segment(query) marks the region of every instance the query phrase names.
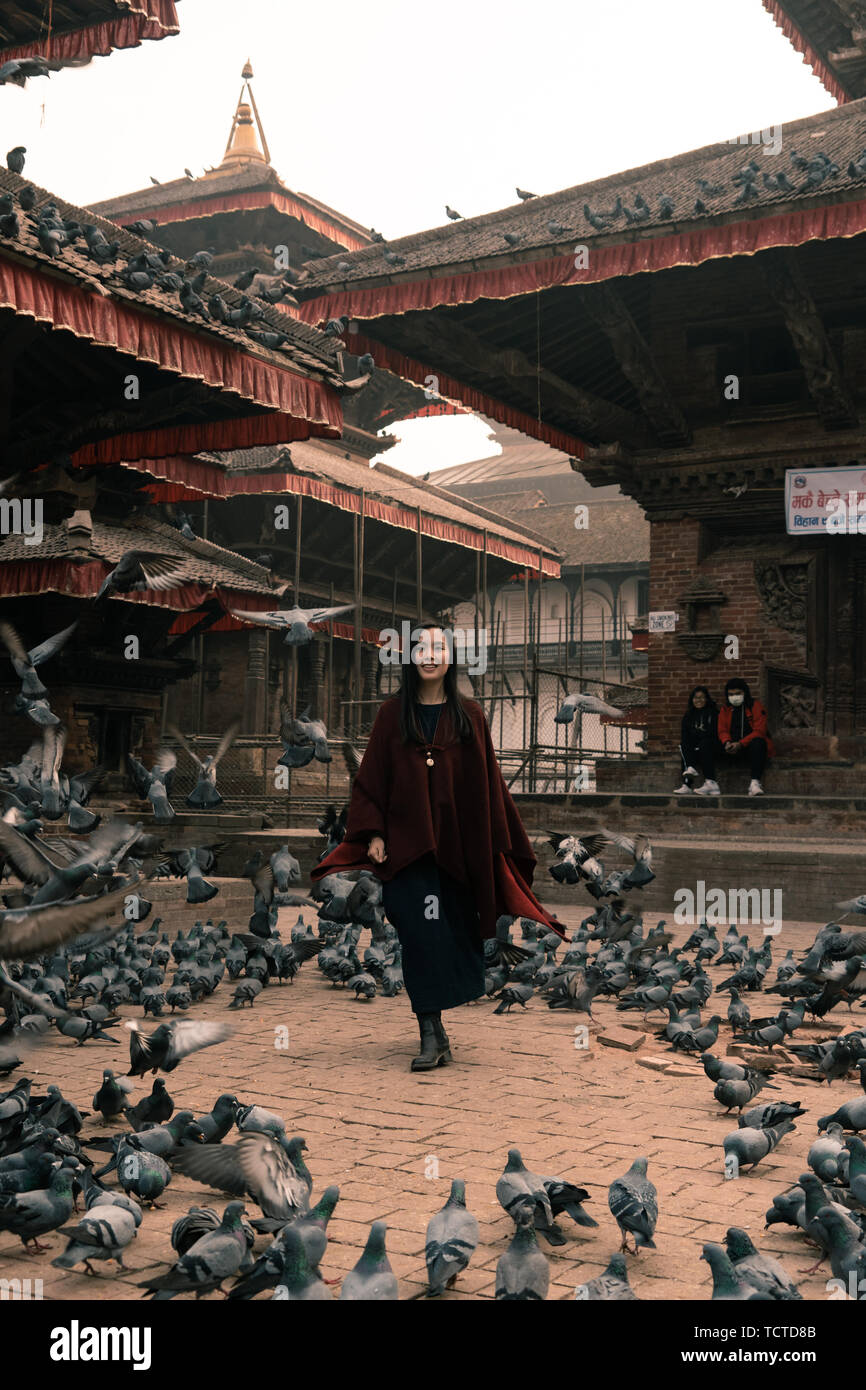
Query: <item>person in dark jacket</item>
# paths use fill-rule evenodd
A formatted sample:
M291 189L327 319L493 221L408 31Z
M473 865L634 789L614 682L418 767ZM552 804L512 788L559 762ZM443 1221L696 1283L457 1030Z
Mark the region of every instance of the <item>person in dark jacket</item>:
M719 795L719 788L715 778L715 761L719 746L717 732L718 709L706 686L700 685L694 688L689 697L687 709L682 720L680 750L684 768L682 784L674 791L676 795L689 794L695 791L703 795ZM693 782L703 773L704 784L696 789Z
M726 701L718 713L718 737L728 760L748 759L751 779L748 790L750 796L763 795L762 778L767 761L774 751L768 728L767 713L761 702L752 696L747 682L741 678L734 678L728 681L725 691Z
M404 670L400 690L380 705L352 790L344 840L311 870L313 883L330 873L364 867L382 882L383 906L400 939L405 987L419 1024L421 1051L411 1062L412 1071L423 1071L454 1060L440 1013L485 995L485 940L494 938L500 916L527 916L562 937L565 927L537 901L531 889L536 858L496 759L487 720L481 704L457 692L457 672L440 624L424 623Z

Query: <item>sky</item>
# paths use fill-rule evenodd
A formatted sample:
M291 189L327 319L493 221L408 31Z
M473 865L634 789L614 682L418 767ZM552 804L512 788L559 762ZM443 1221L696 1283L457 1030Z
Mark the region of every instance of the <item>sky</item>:
M309 194L391 239L443 224L446 202L468 217L514 204L516 186L544 194L834 107L835 103L757 0L489 0L437 0L435 7L404 0L334 0L304 7L278 0L179 0L180 34L30 83L24 91L7 85L0 94L0 150L26 145L28 177L79 206L182 176L185 165L197 174L222 159L247 57L254 67L253 87L274 165L289 188ZM402 443L387 453L388 464L419 473L490 455L489 427L473 418L447 417L401 424Z

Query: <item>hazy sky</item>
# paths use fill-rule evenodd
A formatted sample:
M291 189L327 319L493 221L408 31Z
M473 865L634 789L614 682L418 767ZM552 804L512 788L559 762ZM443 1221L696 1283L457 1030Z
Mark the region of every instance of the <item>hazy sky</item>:
M163 181L221 162L247 56L255 69L254 89L274 165L289 188L308 193L393 238L443 223L445 202L468 216L513 204L515 184L543 194L831 107L835 104L757 0L438 0L435 6L403 0L336 0L304 7L283 0L179 0L180 35L94 60L88 68L0 90L0 151L20 143L28 147L27 175L74 203L85 204L149 185L150 174ZM420 441L391 451L387 462L419 472L487 454L486 425L450 419L403 427Z

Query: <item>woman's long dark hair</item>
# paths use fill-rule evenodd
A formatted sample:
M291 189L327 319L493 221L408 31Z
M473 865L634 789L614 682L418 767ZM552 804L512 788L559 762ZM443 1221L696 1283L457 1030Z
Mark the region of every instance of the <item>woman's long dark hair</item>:
M427 743L415 712L415 703L419 693L421 682L416 662L409 660L404 664L401 686L395 696L400 702L400 731L403 742ZM456 663L453 659L447 665L444 676L445 709L440 720L440 732L449 726L452 734L456 728L458 737L464 741L472 738L472 726L457 687L457 672ZM444 630L441 622L430 621L418 625L421 629Z
M704 693L706 700L705 708L712 714L718 714L718 709L708 689L705 685L697 685L691 692L688 698L688 705L687 707L689 712L696 711L693 703L695 694L699 691Z

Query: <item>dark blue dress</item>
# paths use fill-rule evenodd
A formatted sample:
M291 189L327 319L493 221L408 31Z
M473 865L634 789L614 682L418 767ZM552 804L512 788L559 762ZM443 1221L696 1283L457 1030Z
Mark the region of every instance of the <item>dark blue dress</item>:
M393 879L382 883L384 909L401 942L404 982L414 1013L437 1013L480 997L485 993L484 956L477 909L471 887L458 881L438 864L434 852L429 852L402 869ZM417 704L419 719L426 738L432 741L438 715L444 706Z

